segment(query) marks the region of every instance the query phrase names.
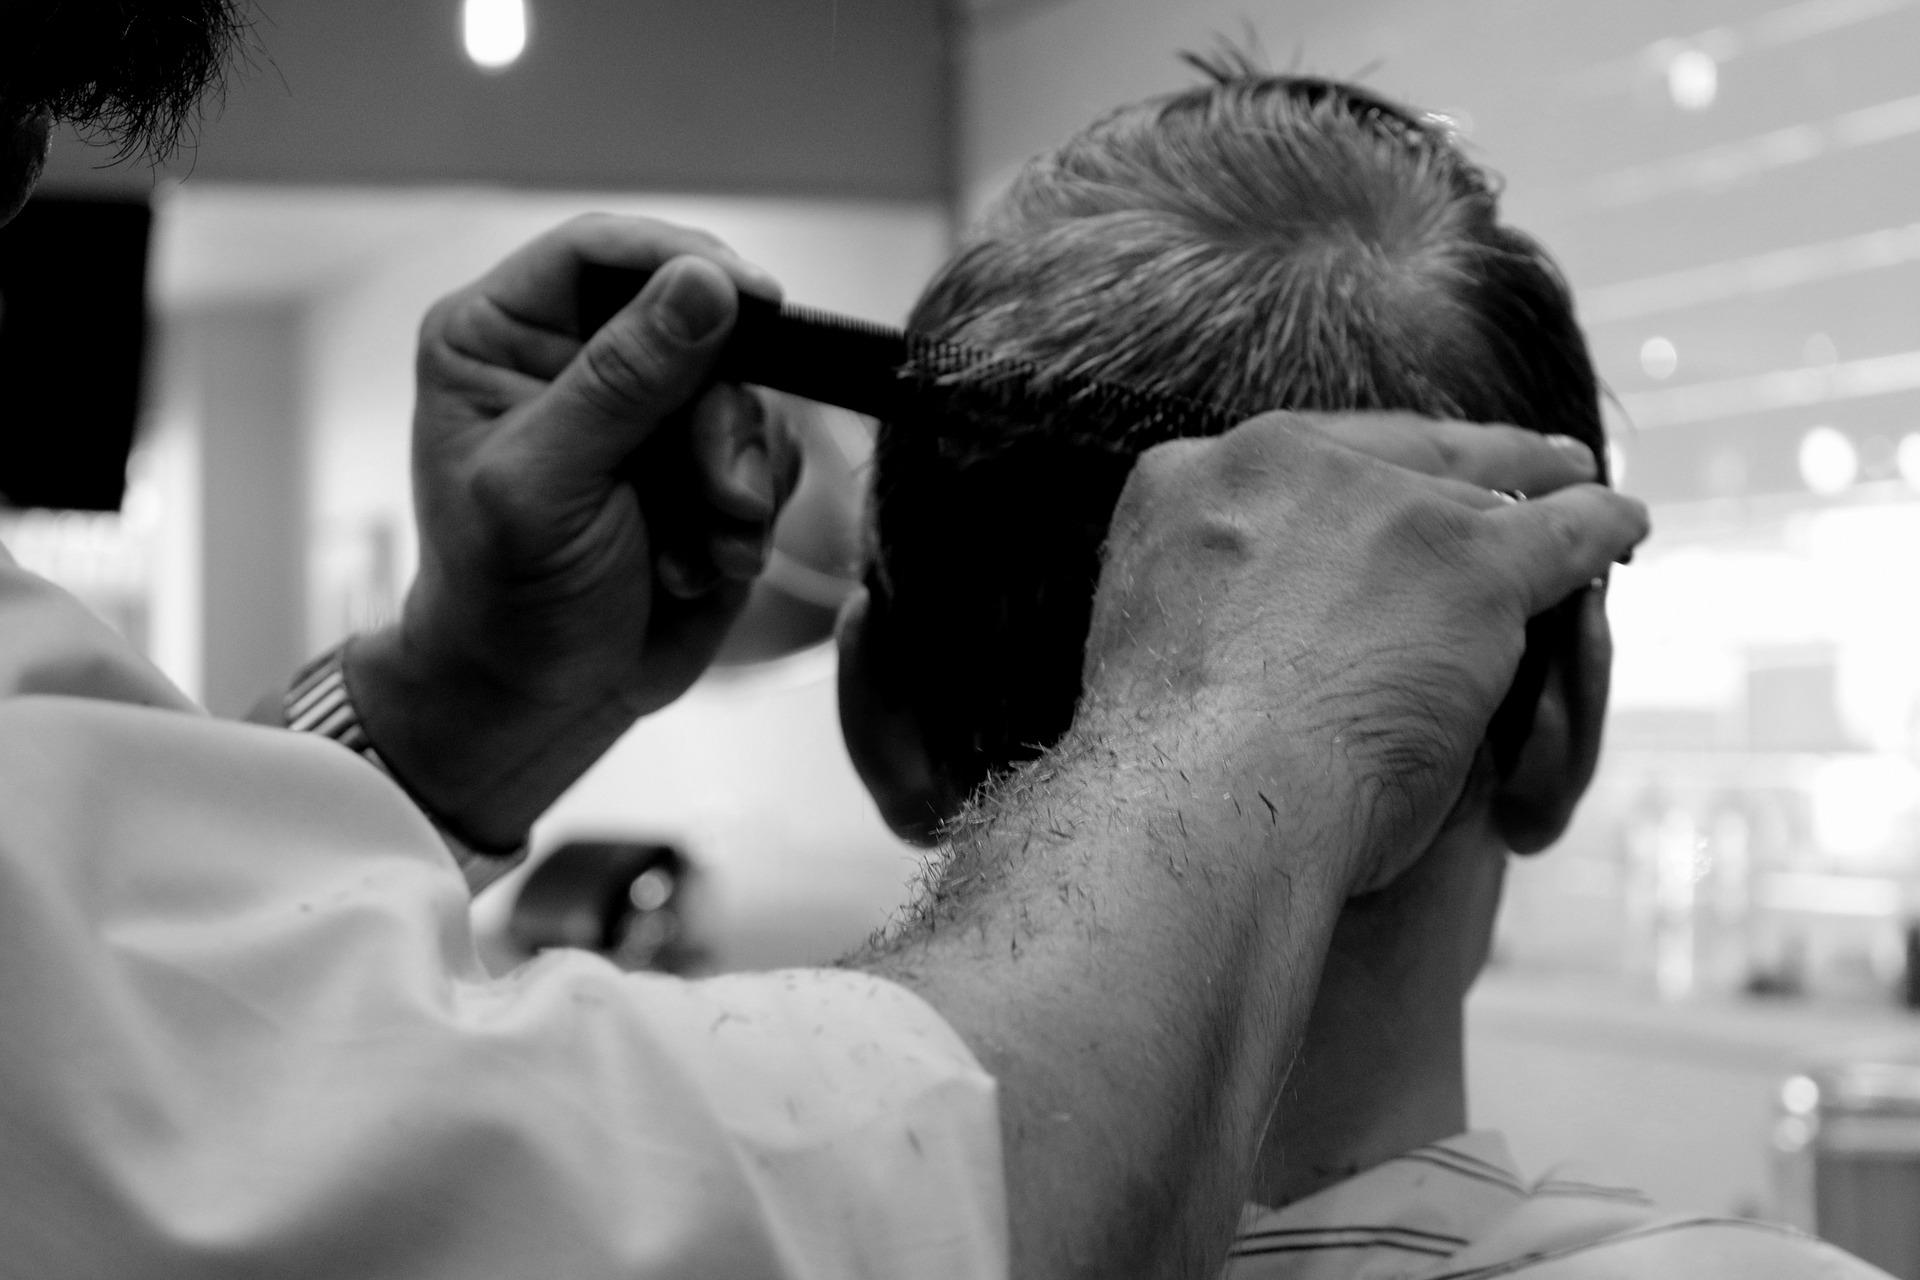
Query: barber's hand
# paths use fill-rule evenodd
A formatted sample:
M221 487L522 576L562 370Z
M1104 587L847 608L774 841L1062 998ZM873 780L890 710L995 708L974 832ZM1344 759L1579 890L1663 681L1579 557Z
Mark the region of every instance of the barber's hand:
M1082 723L1093 721L1093 737L1150 745L1176 743L1213 763L1205 785L1225 787L1236 808L1271 822L1328 830L1327 848L1352 851L1347 864L1331 869L1352 893L1387 883L1426 847L1451 809L1523 651L1525 622L1601 576L1648 532L1643 505L1597 485L1575 484L1525 503L1509 504L1477 482L1425 475L1366 456L1285 415L1268 415L1214 439L1172 442L1142 456L1116 509L1089 637ZM1501 447L1556 452L1546 440L1502 436Z
M785 429L743 388L711 385L711 368L736 315L738 289L777 297L774 283L705 234L642 219L585 216L539 238L431 310L420 331L413 473L422 562L398 626L355 642L347 673L372 738L396 773L432 808L478 839L510 840L637 717L670 703L707 668L762 566L775 519L796 478L798 452ZM653 271L645 290L595 335L576 332L576 283L586 262Z
M1586 445L1571 436L1545 436L1524 427L1436 419L1404 411L1301 412L1297 419L1338 443L1384 461L1431 476L1450 478L1485 488L1536 496L1601 477L1600 463Z

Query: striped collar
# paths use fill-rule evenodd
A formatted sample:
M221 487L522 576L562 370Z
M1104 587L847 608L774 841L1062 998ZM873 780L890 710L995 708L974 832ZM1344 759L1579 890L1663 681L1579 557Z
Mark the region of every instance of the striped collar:
M1475 1131L1415 1149L1279 1210L1249 1204L1244 1211L1226 1274L1231 1280L1398 1280L1427 1273L1495 1226L1528 1198L1530 1189L1519 1177L1504 1139L1492 1131Z
M1891 1280L1884 1271L1789 1228L1754 1220L1658 1212L1641 1192L1576 1176L1575 1167L1563 1165L1530 1184L1518 1176L1503 1138L1493 1132L1473 1132L1413 1150L1282 1209L1246 1208L1223 1280L1593 1280L1623 1276L1671 1276L1702 1280Z

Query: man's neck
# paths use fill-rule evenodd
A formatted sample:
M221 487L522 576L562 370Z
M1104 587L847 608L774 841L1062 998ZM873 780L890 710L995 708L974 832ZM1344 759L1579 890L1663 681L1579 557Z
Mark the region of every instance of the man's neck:
M1347 901L1334 932L1303 1046L1283 1087L1255 1167L1251 1199L1278 1208L1420 1146L1455 1135L1466 1128L1463 999L1485 957L1507 857L1483 821L1468 814L1450 826L1418 864L1387 889Z
M1416 1148L1464 1132L1467 1122L1461 1046L1456 1017L1453 1036L1419 1036L1396 1045L1370 1064L1344 1054L1340 1061L1315 1058L1311 1034L1277 1106L1255 1169L1248 1199L1268 1207L1282 1207Z

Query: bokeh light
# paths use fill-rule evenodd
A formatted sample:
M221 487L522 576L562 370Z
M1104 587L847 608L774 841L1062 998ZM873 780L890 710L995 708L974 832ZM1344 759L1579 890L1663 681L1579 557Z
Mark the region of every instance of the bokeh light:
M1823 425L1810 429L1802 439L1798 453L1799 472L1809 489L1822 496L1831 496L1846 490L1857 478L1860 465L1858 451L1849 437L1832 427Z
M1678 354L1674 342L1663 336L1648 337L1642 344L1639 354L1642 369L1651 379L1664 380L1672 376L1677 368Z
M1672 101L1683 110L1698 111L1711 107L1718 96L1718 64L1710 54L1698 49L1684 49L1674 54L1667 64L1667 85Z

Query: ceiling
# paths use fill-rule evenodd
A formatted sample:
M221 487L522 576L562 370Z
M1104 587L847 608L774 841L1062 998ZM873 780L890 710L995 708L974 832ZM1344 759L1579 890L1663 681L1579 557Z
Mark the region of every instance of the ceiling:
M209 181L308 185L500 185L525 189L645 191L920 200L943 197L948 185L946 24L940 0L531 0L530 40L522 59L502 70L482 71L461 53L457 4L368 0L249 0L256 13L251 47L236 61L222 100L196 130L195 145L160 168L163 177ZM48 168L47 189L145 191L153 172L138 163L101 166L102 153L61 138Z

